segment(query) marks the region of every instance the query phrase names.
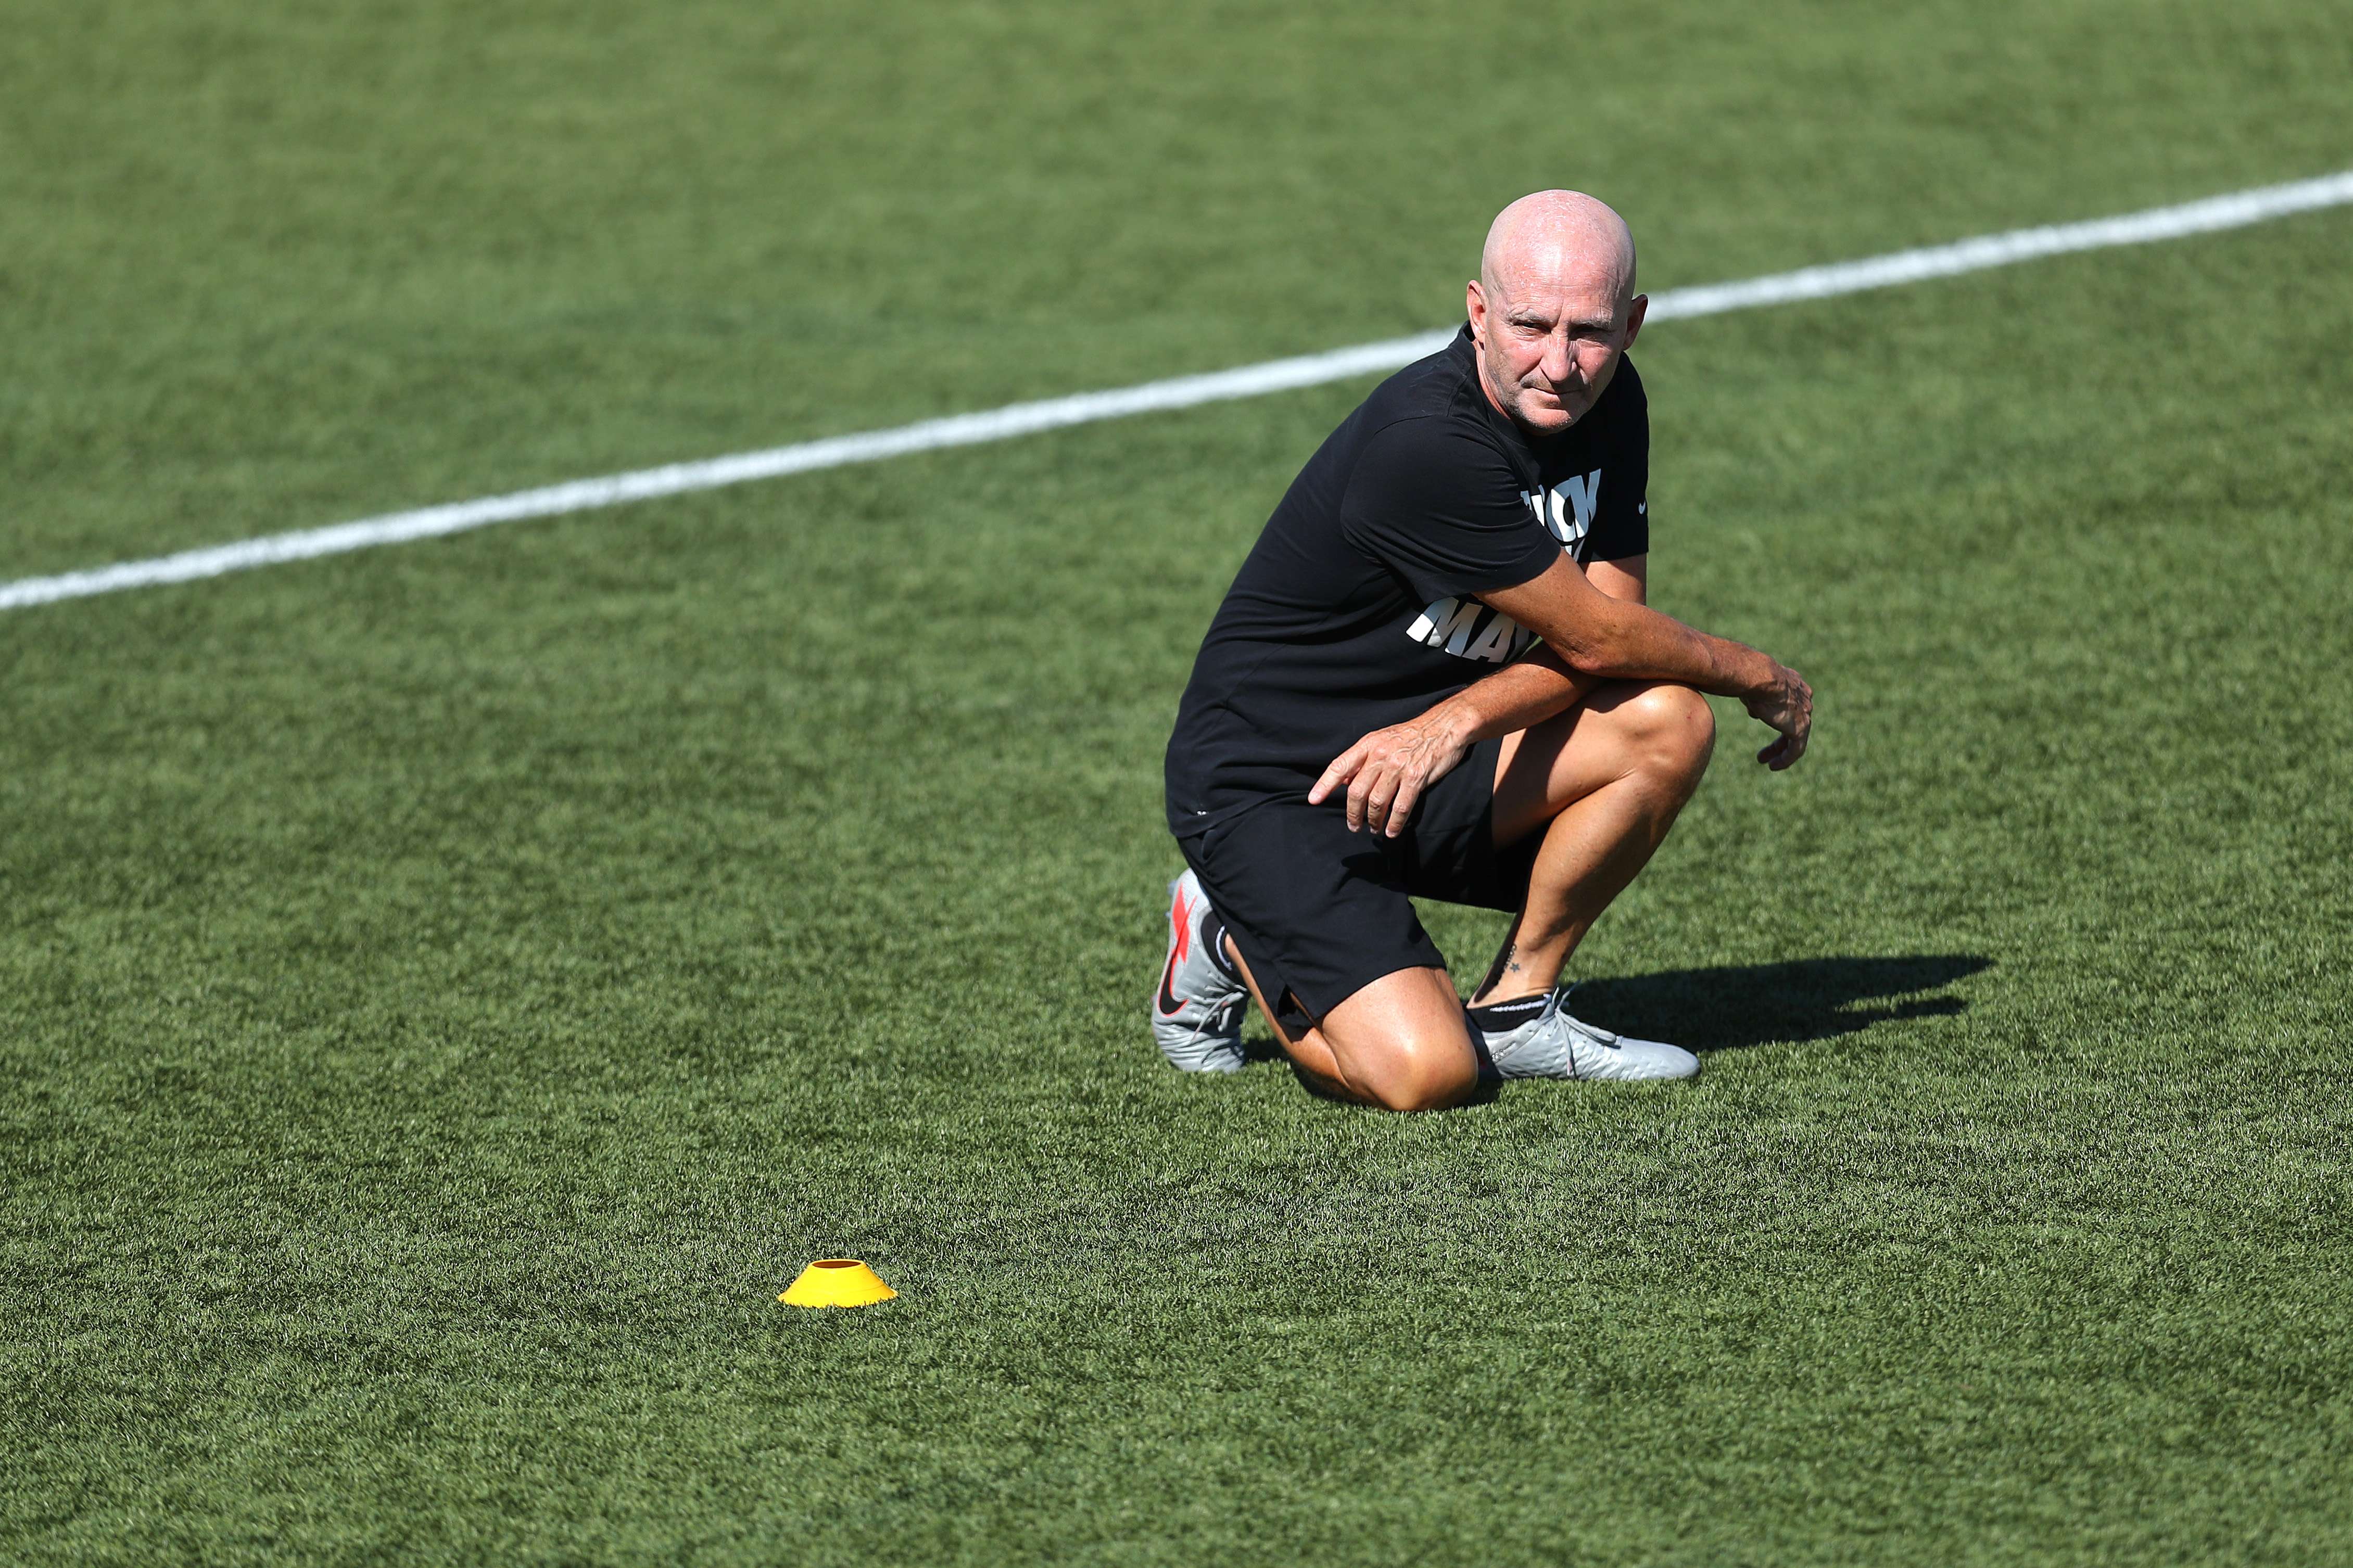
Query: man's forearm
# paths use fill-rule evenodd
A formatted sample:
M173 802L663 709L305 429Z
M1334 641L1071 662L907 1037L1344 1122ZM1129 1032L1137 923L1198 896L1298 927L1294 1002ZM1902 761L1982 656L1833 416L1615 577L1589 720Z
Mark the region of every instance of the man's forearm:
M1539 724L1585 698L1605 680L1662 680L1740 700L1752 716L1779 732L1757 759L1778 772L1803 756L1810 730L1812 693L1802 678L1756 648L1699 632L1636 602L1598 591L1565 556L1531 582L1482 596L1490 606L1546 639L1536 652L1441 701L1414 718L1366 735L1332 762L1307 795L1316 804L1345 787L1349 826L1388 821L1392 836L1426 784L1455 766L1477 742Z
M1605 599L1571 645L1555 651L1566 667L1591 679L1653 679L1672 681L1715 695L1746 699L1772 686L1780 668L1770 657L1745 645L1704 633L1641 605Z
M1564 655L1571 668L1606 679L1666 679L1722 696L1752 696L1772 685L1779 667L1770 656L1728 637L1715 637L1645 606L1613 603L1597 646Z
M1615 679L1666 679L1716 695L1746 699L1773 685L1780 667L1768 656L1745 645L1701 632L1638 605L1626 605L1632 616L1611 615L1597 637L1578 647L1571 658L1542 643L1523 658L1434 706L1420 720L1468 744L1529 727L1565 710L1605 681Z
M1640 604L1595 592L1574 565L1564 560L1531 583L1484 596L1487 603L1541 636L1566 668L1594 679L1656 679L1686 685L1706 692L1750 700L1775 689L1788 674L1774 659L1754 648L1698 631Z
M1530 727L1567 709L1592 690L1599 681L1568 667L1549 648L1540 644L1526 656L1435 706L1424 718L1445 728L1466 744Z

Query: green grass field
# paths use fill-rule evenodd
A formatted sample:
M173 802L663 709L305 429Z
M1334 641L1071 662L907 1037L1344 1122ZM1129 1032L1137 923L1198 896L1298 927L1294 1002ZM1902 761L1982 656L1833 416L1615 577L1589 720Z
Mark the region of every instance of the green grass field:
M1660 1092L1526 1084L1461 1113L1395 1119L1312 1100L1274 1064L1216 1083L1170 1073L1143 1027L1176 855L1159 822L1160 751L1200 631L1273 500L1361 383L0 616L0 1560L60 1563L2353 1563L2353 210L1652 331L1638 352L1654 410L1654 603L1797 664L1820 693L1814 752L1783 777L1746 763L1764 735L1727 707L1715 770L1664 851L1576 960L1597 1017L1701 1047L1701 1078ZM1656 5L1630 9L639 5L109 0L14 10L0 35L0 581L568 478L1237 363L1446 324L1491 213L1528 188L1575 184L1624 208L1659 289L2173 201L2353 166L2353 26L2328 3ZM806 1260L865 1257L902 1294L862 1312L800 1312L774 1300ZM1432 909L1431 929L1475 973L1498 919Z

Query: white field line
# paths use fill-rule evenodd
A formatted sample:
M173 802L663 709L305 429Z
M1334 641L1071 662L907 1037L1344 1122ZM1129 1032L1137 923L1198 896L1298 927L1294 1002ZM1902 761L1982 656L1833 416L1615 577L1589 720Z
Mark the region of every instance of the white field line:
M451 534L510 521L565 514L923 451L997 441L1069 426L1274 393L1393 370L1443 347L1455 327L1426 333L1124 388L1081 394L730 456L572 481L508 494L423 508L50 576L0 583L0 610L222 574L240 570ZM1852 293L1999 267L2054 255L2179 238L2353 203L2353 170L2096 220L2023 229L1732 282L1665 290L1652 298L1648 319L1656 321Z

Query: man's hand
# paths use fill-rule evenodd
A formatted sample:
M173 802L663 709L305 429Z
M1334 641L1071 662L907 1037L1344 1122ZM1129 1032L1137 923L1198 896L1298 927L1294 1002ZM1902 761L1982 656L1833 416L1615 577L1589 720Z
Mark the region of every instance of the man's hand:
M1748 714L1780 732L1776 740L1759 752L1757 758L1772 771L1782 771L1795 764L1807 750L1811 722L1812 693L1810 685L1792 669L1776 663L1771 685L1743 699Z
M1476 738L1476 726L1451 702L1443 702L1415 719L1367 734L1332 762L1308 794L1310 804L1321 804L1335 790L1345 784L1345 814L1350 831L1365 826L1392 837L1400 835L1420 794L1461 763Z

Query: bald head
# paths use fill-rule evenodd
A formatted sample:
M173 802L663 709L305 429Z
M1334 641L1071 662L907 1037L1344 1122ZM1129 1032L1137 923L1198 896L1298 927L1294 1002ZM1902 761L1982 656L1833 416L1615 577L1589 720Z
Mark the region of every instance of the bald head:
M1467 307L1483 386L1492 405L1533 437L1557 435L1585 415L1608 387L1623 351L1638 334L1648 302L1636 291L1636 254L1625 220L1605 204L1581 193L1554 190L1525 196L1504 209L1489 229L1478 278L1467 289Z
M1503 209L1490 227L1481 258L1481 281L1492 297L1510 298L1515 284L1566 279L1571 275L1599 286L1610 300L1621 305L1632 298L1636 286L1636 252L1630 230L1620 215L1598 199L1579 192L1551 190L1527 195Z

